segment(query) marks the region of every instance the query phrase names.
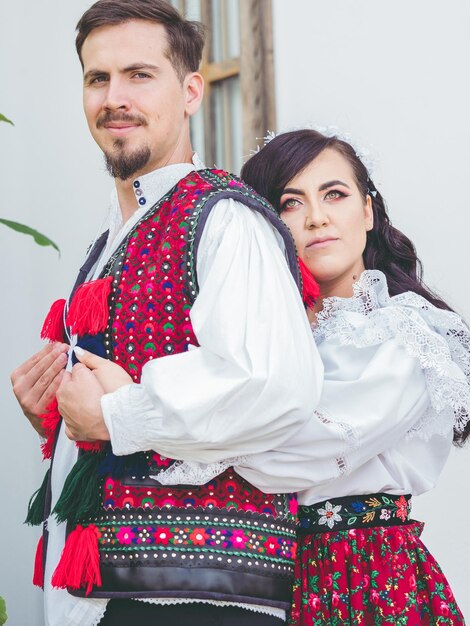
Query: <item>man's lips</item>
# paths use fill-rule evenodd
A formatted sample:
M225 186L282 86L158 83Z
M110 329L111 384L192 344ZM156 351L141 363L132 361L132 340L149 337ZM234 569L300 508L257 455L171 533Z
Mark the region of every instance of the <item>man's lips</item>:
M115 122L113 123L109 123L104 125L107 131L114 135L123 135L128 133L140 127L140 124L136 123L128 123L130 122L123 123L119 123Z
M339 238L331 237L321 237L323 238L318 238L307 244L306 248L313 249L323 248L337 241L338 239Z

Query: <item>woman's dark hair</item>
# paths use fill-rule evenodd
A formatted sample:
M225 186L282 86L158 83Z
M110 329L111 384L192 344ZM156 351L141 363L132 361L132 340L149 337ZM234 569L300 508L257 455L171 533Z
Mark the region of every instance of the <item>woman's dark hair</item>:
M350 144L334 136L328 137L314 130L302 129L281 134L272 139L269 143L246 162L241 171L241 178L269 201L280 214L280 199L287 183L305 168L327 148L333 149L340 153L351 165L358 188L364 200L370 195L373 209L373 229L367 233L367 239L363 256L365 269L376 269L382 271L387 279L390 295L395 295L408 291L416 292L438 308L451 311L450 307L424 284L422 278L422 265L411 240L391 224L386 209L384 199L373 183L366 168ZM454 432L454 443L463 443L470 433L470 421L463 433Z
M76 49L81 63L83 67L81 52L84 42L92 30L101 26L122 24L131 20L143 20L156 22L162 24L166 32L168 43L167 55L182 83L187 74L198 70L204 45L204 28L201 23L184 19L172 5L165 0L98 0L81 17L77 25Z

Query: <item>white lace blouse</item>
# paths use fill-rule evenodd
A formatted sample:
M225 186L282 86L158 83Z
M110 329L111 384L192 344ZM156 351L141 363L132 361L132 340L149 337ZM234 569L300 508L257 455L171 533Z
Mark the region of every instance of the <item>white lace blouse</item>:
M470 396L470 331L457 314L438 309L418 294L407 292L390 298L385 277L381 271L365 271L355 285L353 298L326 298L313 333L325 368L323 391L312 419L293 435L281 449L250 457L236 470L254 484L268 491L290 487L299 491L299 501L303 504L313 504L328 498L379 492L421 494L434 486L451 449L454 427L461 432L469 418Z
M378 271L365 271L355 285L353 298L326 298L313 332L324 367L324 377L322 393L313 416L282 445L272 450L238 459L235 471L266 492L298 491L301 504L312 504L330 498L379 492L421 494L434 486L451 449L454 427L461 431L468 421L470 402L470 331L457 314L438 309L422 297L410 292L389 297L385 275ZM176 465L161 479L169 485L179 482L199 484L221 469L220 465L197 463L190 460Z

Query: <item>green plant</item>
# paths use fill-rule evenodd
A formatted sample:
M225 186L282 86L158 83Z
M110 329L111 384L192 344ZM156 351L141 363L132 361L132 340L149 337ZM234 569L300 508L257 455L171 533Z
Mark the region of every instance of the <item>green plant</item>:
M14 126L13 122L4 116L5 115L0 114L0 121L6 122Z
M0 626L3 626L7 620L6 606L5 601L1 596L0 599Z
M52 240L36 230L26 225L8 219L0 218L0 223L16 231L33 237L35 243L41 246L50 246L57 250L60 255L60 248ZM2 114L0 112L0 122L8 123L14 126L13 122ZM0 625L4 622L0 622Z

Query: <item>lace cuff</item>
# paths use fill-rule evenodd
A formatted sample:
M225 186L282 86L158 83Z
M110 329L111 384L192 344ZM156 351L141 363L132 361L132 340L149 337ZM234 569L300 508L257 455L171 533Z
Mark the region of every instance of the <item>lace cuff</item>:
M393 338L403 345L409 355L418 359L424 373L430 400L430 408L409 431L408 436L418 435L426 439L436 434L445 435L453 428L462 433L469 420L470 410L470 330L456 313L437 308L422 297L412 292L406 292L393 297L389 296L386 278L381 271L364 271L359 280L354 286L353 298L328 298L323 301L323 309L317 316L317 325L312 329L318 345L328 339L362 348L378 345Z
M152 442L158 441L159 435L158 429L162 427L162 419L156 415L155 408L145 392L140 385L131 384L122 387L112 393L103 395L101 403L104 419L110 435L113 453L118 456L132 454L136 452L153 449Z
M314 415L318 420L325 424L334 425L340 434L343 443L343 447L340 454L334 459L338 470L338 476L342 476L350 471L350 465L348 459L349 453L359 447L359 437L352 425L332 418L324 409L320 410L315 410Z
M110 433L113 452L118 456L131 454L138 451L146 451L154 448L155 442L159 440L159 429L162 425L162 420L156 415L156 411L151 401L139 385L133 384L121 388L111 394L104 395L101 402L105 421ZM205 484L232 466L242 464L246 461L246 457L234 457L219 462L207 463L177 460L169 467L151 478L164 485L176 485L180 484L197 485Z
M149 477L164 485L204 485L225 471L230 467L246 463L247 457L235 457L223 461L209 464L193 462L177 461L167 469L160 472L155 476Z

